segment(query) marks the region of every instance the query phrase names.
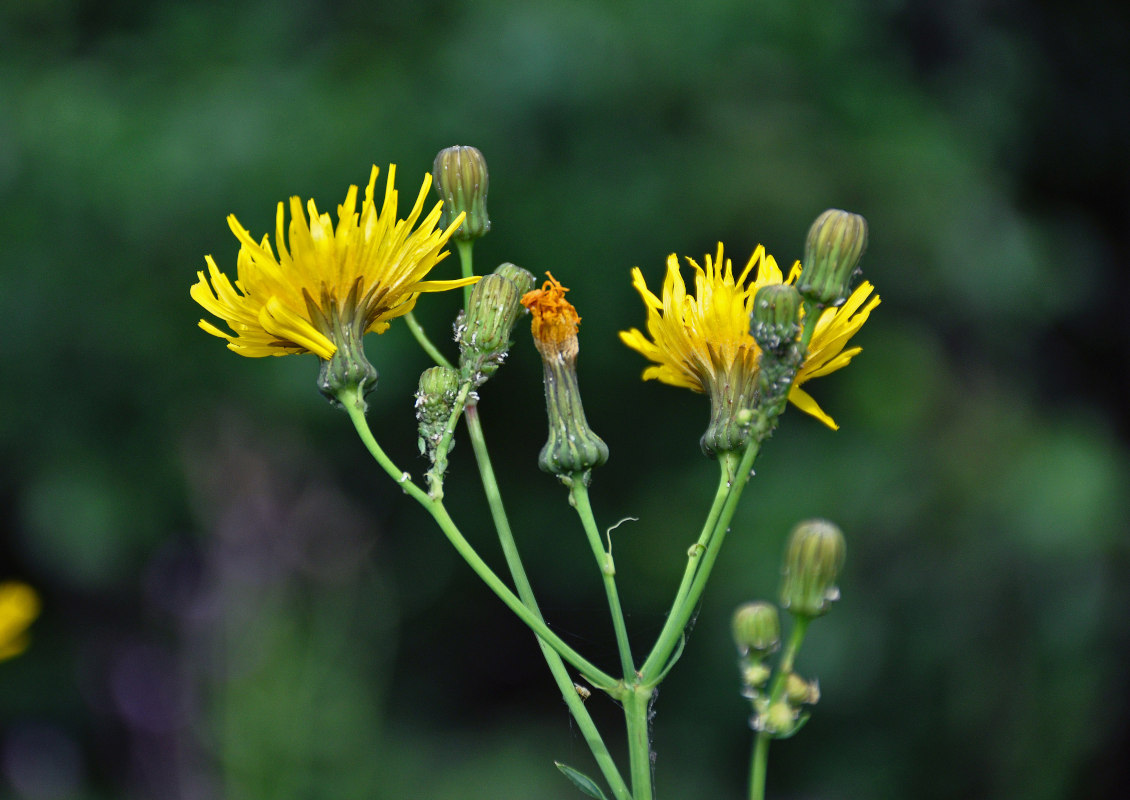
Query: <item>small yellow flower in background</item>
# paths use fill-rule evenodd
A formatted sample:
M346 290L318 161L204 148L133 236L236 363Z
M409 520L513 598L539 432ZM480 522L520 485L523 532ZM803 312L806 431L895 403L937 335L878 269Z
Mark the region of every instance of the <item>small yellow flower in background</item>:
M233 284L207 255L208 277L202 270L190 291L193 299L232 328L230 335L204 319L199 324L206 332L228 340L228 347L243 356L256 357L312 352L324 361L332 357L349 334L358 339L366 332L384 333L390 321L412 310L420 293L443 291L473 283L477 278L431 281L424 278L447 253L443 249L464 218L459 215L446 230L436 230L443 203L439 203L421 220L432 177L426 174L415 204L405 220L397 220L398 195L394 187L395 167L390 167L382 206L378 210L374 195L379 169L374 165L359 214L356 210L358 187L351 185L334 226L328 213L319 213L312 199L307 203L308 219L299 197L290 198L290 228L284 229L284 204L279 202L276 220L277 257L265 235L259 244L232 214L227 221L241 245L237 261L237 278Z
M0 661L16 656L26 649L29 639L26 630L39 613L40 607L39 599L34 590L25 584L14 581L0 582Z
M639 268L632 268L633 284L642 297L647 309L647 337L636 328L619 333L624 343L655 363L644 370L642 378L714 395L728 385L748 382L756 373L761 352L749 331L755 293L764 285L796 282L801 272L799 260L786 278L773 258L759 245L736 280L720 242L715 256L706 255L703 267L688 257L695 276L695 295L689 295L675 254L669 255L661 299L649 290ZM877 295L868 299L874 287L863 281L840 307L825 309L819 318L809 346L808 355L789 394L789 401L835 430L838 426L799 385L844 367L862 348L843 349L881 299Z

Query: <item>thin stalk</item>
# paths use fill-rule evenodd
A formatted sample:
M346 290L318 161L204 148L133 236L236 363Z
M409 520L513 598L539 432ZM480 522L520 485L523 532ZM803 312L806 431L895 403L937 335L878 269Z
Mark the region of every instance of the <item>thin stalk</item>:
M803 305L804 311L804 324L799 342L799 346L802 353L806 353L817 323L824 310L811 302L805 301Z
M719 485L699 538L688 552L688 562L669 614L652 650L640 671L641 681L648 682L663 669L680 639L690 614L681 613L687 604L687 598L695 577L701 569L704 554L709 548L723 505L731 490L739 461L737 454L728 451L719 457L720 473Z
M763 800L765 791L768 754L771 737L764 732L758 732L754 739L751 761L750 788L749 794L750 800Z
M759 411L755 409L751 424L749 439L736 471L733 475L720 512L691 579L691 583L681 606L674 606L660 638L641 671L641 682L655 681L663 668L676 642L673 631L683 631L701 597L736 510L741 496L752 475L752 467L763 443L773 430L787 402L787 390ZM806 307L805 323L798 346L799 350L798 363L803 364L819 313ZM785 370L782 377L787 378L791 386L797 370L790 372L788 363L776 363L772 365L776 371ZM727 461L722 467L725 471L731 462Z
M456 243L461 266L462 277L467 278L473 276L472 259L472 253L474 240L459 240ZM463 287L464 297L464 309L468 307L472 287L468 285Z
M476 404L466 406L464 414L488 504L506 561L520 598L527 607L540 618L541 614L518 552L505 510L487 449ZM632 800L631 794L573 683L559 654L539 636L538 643L551 673L594 758L617 800Z
M415 317L413 312L408 312L404 318L412 334L418 343L431 358L435 361L437 365L452 369L454 368L450 361L444 357L430 340L427 335L422 326Z
M582 475L578 473L573 475L570 488L571 503L577 511L601 573L610 610L625 682L631 685L637 678L632 657L624 617L618 595L615 577L615 569L610 547L606 550L600 536L590 504L587 487Z
M550 630L541 618L524 605L517 595L504 584L467 541L449 515L441 499L432 497L412 481L409 474L398 469L376 441L364 415L363 402L356 390L343 390L337 398L349 415L363 443L377 462L404 491L415 500L432 516L452 545L484 583L529 627L581 673L593 685L618 697L622 692L616 690L618 681L592 664Z
M796 616L789 640L783 653L770 695L771 700L778 700L783 691L788 674L792 672L795 659L806 634L811 618L804 616Z
M769 695L769 707L779 701L784 691L788 675L792 672L795 659L804 638L811 618L798 616L794 618L794 625L778 666ZM764 800L769 744L773 736L763 729L756 734L751 761L750 800Z
M681 631L686 626L692 613L700 600L729 528L742 493L751 478L752 466L760 450L761 442L755 435L751 437L732 482L732 486L723 505L707 548L702 554L701 563L696 572L682 608L678 610L676 623Z

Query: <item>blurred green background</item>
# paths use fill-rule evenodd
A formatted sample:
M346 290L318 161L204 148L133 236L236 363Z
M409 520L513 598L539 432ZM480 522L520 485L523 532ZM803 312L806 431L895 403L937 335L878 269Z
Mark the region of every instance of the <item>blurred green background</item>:
M808 222L829 205L863 212L872 226L864 271L884 300L856 340L865 350L849 368L807 387L842 426L835 434L794 410L764 452L682 660L660 692L654 724L660 797L743 797L750 738L727 621L738 602L773 595L784 533L801 516L829 515L850 539L843 603L813 628L798 667L820 678L824 698L803 734L772 748L769 793L778 798L1114 798L1130 796L1127 606L1130 602L1127 276L1130 212L1130 14L1124 4L899 0L648 2L261 3L16 0L0 5L0 440L7 478L0 485L0 577L28 580L45 598L29 652L0 666L0 796L8 798L579 798L551 764L555 758L596 773L527 631L477 582L420 512L376 471L347 423L314 389L314 358L241 360L199 329L188 289L208 253L231 272L238 247L224 220L232 212L256 235L273 230L275 203L295 193L331 210L376 165L398 164L403 209L441 146L474 143L490 161L492 233L475 248L481 271L507 260L563 279L582 315L581 383L590 421L613 451L592 489L601 523L637 516L613 535L622 595L639 652L657 632L714 486L715 468L697 449L709 413L706 398L638 379L644 363L615 334L645 320L627 273L637 264L657 287L668 252L700 257L721 241L739 263L761 242L786 266L799 256ZM534 586L555 629L607 669L617 663L598 577L560 487L534 465L545 436L539 360L523 333L505 369L483 390L482 414ZM382 379L369 416L391 455L418 475L411 393L425 361L400 324L367 345ZM456 448L448 493L471 539L498 565L466 441ZM456 294L426 297L418 316L441 341L455 312ZM594 694L588 705L619 748L619 710Z

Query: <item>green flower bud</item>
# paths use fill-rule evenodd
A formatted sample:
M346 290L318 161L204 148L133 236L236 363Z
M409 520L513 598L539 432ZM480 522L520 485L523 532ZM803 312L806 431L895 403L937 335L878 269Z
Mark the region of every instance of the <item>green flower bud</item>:
M536 280L532 273L512 263L506 262L497 267L494 271L494 273L510 280L518 287L520 296L524 296L528 292L533 289Z
M742 680L745 685L749 687L758 688L763 687L769 679L772 673L771 668L763 662L759 660L752 660L743 664L742 671Z
M797 714L794 708L785 701L779 701L770 705L764 719L764 729L770 733L779 735L791 733L797 722Z
M460 367L463 376L479 386L495 373L508 353L512 328L522 310L521 297L532 285L534 280L531 274L512 264L505 264L506 273L518 279L518 283L497 271L482 278L472 289L466 314L461 316L456 326L456 337L461 349Z
M820 695L819 685L817 681L808 682L795 673L789 673L785 682L785 697L794 708L804 705L812 705L819 701Z
M777 607L765 602L750 602L738 607L732 618L732 632L735 643L743 654L749 652L759 656L765 656L777 650L780 643L780 627Z
M750 332L762 350L780 353L789 345L795 342L800 332L800 317L801 297L795 288L788 284L770 284L760 288L755 295Z
M807 236L802 273L797 285L800 294L807 300L820 306L840 306L849 294L851 280L867 246L868 230L866 221L862 216L837 209L829 209L821 214L812 225Z
M786 547L781 594L782 606L792 614L812 618L823 615L830 609L831 603L839 599L840 593L836 583L845 558L845 542L840 528L827 520L815 519L799 523L791 532Z
M452 412L460 381L458 373L454 370L446 367L436 366L426 370L421 374L415 404L419 435L418 444L421 454L427 454L434 463L435 449L442 437Z
M486 206L489 178L486 162L482 154L478 149L468 146L453 146L440 151L436 157L433 168L433 183L436 191L444 203L440 226L446 228L462 211L467 213L461 226L453 235L454 239L464 241L475 240L490 231L490 222Z

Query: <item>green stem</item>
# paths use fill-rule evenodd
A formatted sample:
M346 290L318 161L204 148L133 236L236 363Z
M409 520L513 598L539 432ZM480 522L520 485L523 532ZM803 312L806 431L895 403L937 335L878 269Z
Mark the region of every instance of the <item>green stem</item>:
M461 266L462 277L467 278L473 276L472 259L472 255L474 240L458 240L456 244ZM472 287L468 285L463 287L464 297L464 308L468 308Z
M752 467L763 442L770 435L787 403L788 388L793 384L799 365L803 364L818 317L817 311L806 309L805 326L796 348L766 364L760 365L759 391L773 390L771 395L763 394L759 406L751 410L749 439L736 471L731 472L732 457L722 461L723 477L729 475L723 503L712 529L704 527L705 545L701 550L698 565L689 564L684 579L691 582L680 604L676 603L655 646L641 670L641 682L655 683L662 675L668 659L678 640L676 634L683 631L700 599L737 508L742 492L752 476ZM775 385L766 372L769 368L780 382L787 382L788 387ZM724 494L720 486L715 502ZM732 452L723 455L733 456Z
M655 688L637 685L625 697L623 701L627 723L632 789L632 797L636 800L653 800L652 780L652 768L649 725L650 703Z
M768 749L771 738L763 732L758 732L754 739L753 749L751 759L750 790L749 794L750 800L763 800L764 796L767 770Z
M408 312L404 318L412 334L418 343L433 360L440 366L446 367L453 370L454 368L450 361L443 356L430 340L427 335L422 326L415 317L413 312Z
M768 708L779 701L784 691L788 675L792 672L795 659L804 638L811 619L807 617L796 616L789 640L783 652L770 690ZM750 800L764 800L769 745L773 734L761 729L756 735L751 759Z
M577 473L572 476L570 484L570 499L580 518L601 573L614 627L625 682L631 685L637 678L632 657L624 617L618 595L615 577L615 569L610 545L606 551L599 534L589 500L587 487L582 473Z
M688 562L669 614L652 650L640 671L640 679L642 683L651 685L662 673L681 638L702 592L724 535L718 536L719 521L728 500L734 493L740 468L738 453L726 452L719 455L720 477L715 496L698 540L688 553ZM745 469L746 482L749 470ZM732 512L726 519L727 526ZM736 509L736 500L732 507Z
M501 497L487 449L476 404L466 406L464 414L487 500L505 558L521 600L540 619L541 614L518 552ZM573 683L559 654L539 636L539 646L555 681L590 750L617 800L632 800L630 792Z
M819 318L823 312L822 308L812 303L805 301L803 305L804 313L804 324L799 342L799 348L801 353L807 353L807 349L810 342Z
M806 634L811 618L804 616L796 616L789 640L783 653L779 664L778 673L775 679L770 696L771 700L777 700L784 689L787 675L792 672L795 659Z
M733 484L720 513L710 545L703 555L701 564L695 576L683 611L687 618L700 600L732 520L742 493L752 476L752 466L758 455L763 440L752 435L733 479Z
M410 474L400 471L375 440L364 414L363 400L355 389L346 389L339 392L338 399L349 415L363 443L377 462L396 483L431 515L453 546L484 583L529 627L581 673L593 685L619 697L623 692L617 689L618 681L592 664L550 630L539 616L534 613L503 583L466 540L448 513L441 499L432 497L412 481Z
M636 690L631 694L632 703L625 699L625 712L628 729L633 791L637 800L651 797L651 759L648 712L648 706L654 687L662 678L673 652L678 645L707 578L723 536L718 535L720 520L727 506L727 500L742 489L736 487L740 459L736 453L728 452L720 455L720 478L716 494L697 542L688 553L688 562L671 611L654 647L638 674ZM730 517L736 505L731 504Z
M702 562L700 556L707 550L712 539L717 522L726 498L731 490L736 472L740 462L740 456L733 452L726 452L719 455L720 478L716 493L699 538L692 550L695 554L692 559L688 553L688 568L680 585L673 607L681 608Z

